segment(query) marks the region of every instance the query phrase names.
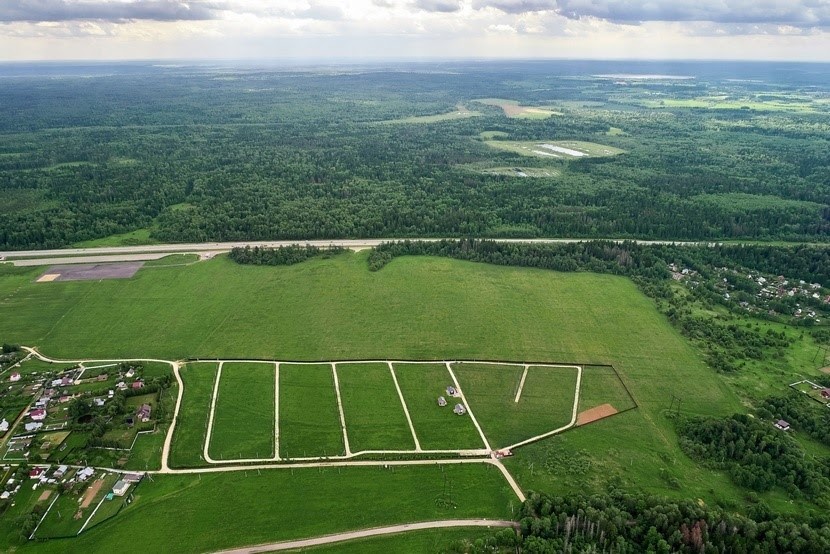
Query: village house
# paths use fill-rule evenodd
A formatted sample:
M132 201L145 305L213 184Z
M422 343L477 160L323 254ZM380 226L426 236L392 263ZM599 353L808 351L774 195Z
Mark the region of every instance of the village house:
M112 491L114 495L119 496L124 496L129 488L131 484L123 480L118 480L113 487Z
M784 420L779 420L775 423L775 427L779 429L784 431L788 431L790 428L790 424Z
M454 413L458 415L463 415L466 413L466 409L463 404L458 403L460 404L456 404L453 410Z
M25 423L24 426L25 431L29 432L33 432L38 430L39 429L43 426L43 423L39 422L33 422L31 423Z
M94 475L95 470L91 467L86 467L78 472L76 476L77 480L81 482L85 481Z
M830 398L830 388L824 388L820 393L821 397L826 399L829 398Z
M41 475L45 472L45 469L40 467L35 467L29 471L29 478L32 479L39 479Z
M0 424L0 433L4 433L8 431L9 429L9 422L4 418Z
M45 409L38 408L29 412L29 417L34 421L43 421L46 417L47 413Z
M20 373L15 371L16 372L11 373L9 380L12 382L16 382L20 380L21 379L21 375Z
M130 483L137 483L142 480L142 475L138 473L127 473L129 474L124 474L122 478L125 482Z
M132 383L132 389L137 390L143 388L144 384L143 382L139 380Z
M108 375L106 374L101 374L96 377L97 381L105 381L108 379Z
M457 389L453 386L447 386L446 391L447 396L455 397L459 396L459 393Z
M437 402L439 407L444 407L447 405L447 401L446 400L443 396L439 396Z
M150 420L151 410L151 406L148 404L143 404L139 409L136 414L137 419L142 422L147 422Z

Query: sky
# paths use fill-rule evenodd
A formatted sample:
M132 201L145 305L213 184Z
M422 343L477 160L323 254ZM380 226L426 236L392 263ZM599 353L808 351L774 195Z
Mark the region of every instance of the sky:
M88 0L0 0L0 60L236 59L327 59L338 60L471 58L698 59L830 61L830 0Z

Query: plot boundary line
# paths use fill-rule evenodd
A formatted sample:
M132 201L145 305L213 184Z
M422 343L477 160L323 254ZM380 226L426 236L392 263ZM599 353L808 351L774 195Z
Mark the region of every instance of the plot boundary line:
M492 449L481 427L475 417L468 403L457 379L451 367L451 362L447 361L445 364L448 371L458 392L467 412L479 433L485 447L490 452Z
M346 456L351 456L352 454L348 437L344 413L341 396L338 377L336 369L336 363L331 361L331 365L334 383L341 426L343 437Z
M398 395L411 432L415 447L416 452L421 452L422 449L415 430L408 408L400 387L391 361L387 362L393 381L395 387Z
M280 420L279 415L279 386L280 362L274 362L275 366L275 389L274 408L275 412L274 429L274 452L273 461L280 461L279 448L279 441L280 437L279 424Z
M218 365L211 402L211 406L208 421L203 452L205 460L209 463L218 463L209 455L209 448L212 436L216 402L218 397L218 389L223 367L225 362L223 361Z
M529 365L525 365L520 381L519 386L513 403L518 403L520 399L526 379L528 373Z

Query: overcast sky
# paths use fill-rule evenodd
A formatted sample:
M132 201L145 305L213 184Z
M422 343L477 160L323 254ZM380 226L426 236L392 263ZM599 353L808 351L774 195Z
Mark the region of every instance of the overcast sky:
M279 58L486 58L611 58L773 59L830 61L830 0L189 0L0 0L0 60L66 59Z

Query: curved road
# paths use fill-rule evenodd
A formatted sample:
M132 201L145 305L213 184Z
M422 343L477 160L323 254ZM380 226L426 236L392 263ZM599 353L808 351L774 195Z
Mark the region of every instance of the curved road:
M405 524L340 533L313 538L279 542L219 551L214 554L255 554L311 547L345 541L390 534L394 534L411 531L446 528L469 527L496 527L505 528L517 526L516 522L503 520L469 519L467 520L447 520Z

